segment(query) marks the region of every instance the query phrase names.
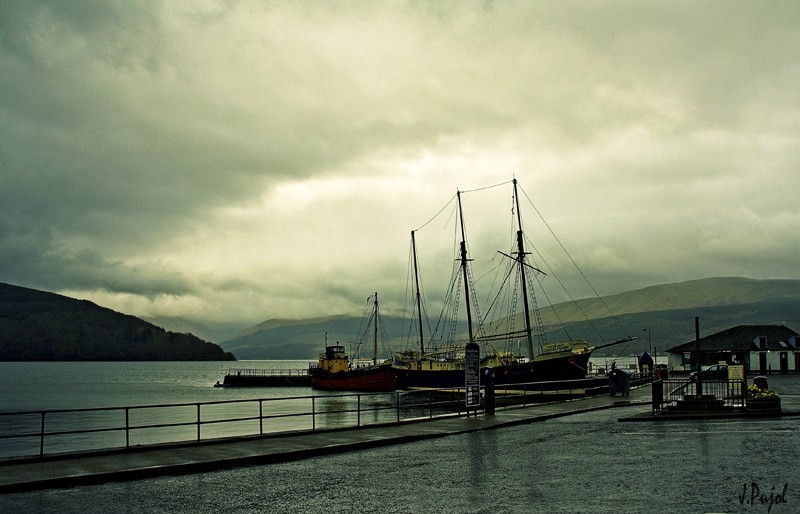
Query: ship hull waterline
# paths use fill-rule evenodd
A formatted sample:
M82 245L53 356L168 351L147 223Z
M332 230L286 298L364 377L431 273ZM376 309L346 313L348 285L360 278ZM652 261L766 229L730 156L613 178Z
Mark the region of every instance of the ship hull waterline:
M335 372L330 372L319 369L312 370L311 377L311 384L313 388L322 390L335 391L389 392L395 391L397 387L397 375L389 364L375 367L356 368L351 370Z
M542 387L555 389L564 387L563 382L573 380L581 380L586 378L588 362L592 352L585 351L580 353L562 352L537 356L533 361L503 365L482 369L482 376L486 369L493 370L495 386L509 386L543 381ZM463 368L453 369L415 369L401 363L397 363L392 367L397 376L397 387L403 389L456 389L465 387L465 372Z

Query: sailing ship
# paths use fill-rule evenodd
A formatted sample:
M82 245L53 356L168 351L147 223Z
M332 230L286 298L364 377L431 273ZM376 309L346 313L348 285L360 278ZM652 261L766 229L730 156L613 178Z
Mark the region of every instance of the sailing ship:
M311 384L315 389L375 392L387 392L396 390L396 376L389 361L378 364L378 325L379 321L378 292L374 296L373 310L369 318L374 328L374 337L373 354L371 363L364 364L359 361L351 361L344 346L338 343L328 346L326 336L325 351L320 354L318 363L310 365Z
M517 180L513 179L513 204L516 215L516 247L513 254L500 253L512 263L504 281L507 286L513 281L512 303L515 310L521 298L524 327L518 331L514 329L517 313L512 313L495 327L505 327L505 332L487 334L483 329L481 319L473 320L473 309L477 302L471 282L460 190L456 195L458 222L461 238L457 260L458 270L454 275L463 285L468 337L468 341L481 344L481 361L482 375L489 369L496 385L509 385L536 382L551 382L554 387L561 381L585 379L587 374L589 358L596 349L621 343L633 339L629 337L598 346L590 346L587 341L569 339L555 343L547 343L542 320L529 276L531 272L544 275L542 271L528 263L520 210ZM412 389L461 388L465 383L464 344L450 344L441 349L425 350L418 265L415 236L412 231L412 251L416 308L418 323L419 350L408 350L395 354L392 365L397 377L399 387ZM525 341L528 357L524 358L508 350L498 351L494 345L495 341Z

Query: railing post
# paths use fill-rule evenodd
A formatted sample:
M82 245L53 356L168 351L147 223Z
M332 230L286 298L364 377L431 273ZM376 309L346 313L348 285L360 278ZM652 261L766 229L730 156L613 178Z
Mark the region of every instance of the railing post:
M361 394L357 394L357 427L361 426L360 420L361 410Z
M129 434L130 436L129 423L129 407L125 407L125 445L126 449L129 449L130 445Z
M263 437L263 399L259 399L259 435Z
M399 423L400 421L400 395L399 391L395 391L396 397L396 422Z
M45 426L45 418L46 412L42 411L41 415L40 438L40 457L43 457L44 453Z
M197 413L197 442L200 442L201 438L201 430L200 426L201 420L200 407L200 403L196 403Z
M312 431L316 431L316 417L315 404L315 400L316 396L312 396L311 398L312 402Z
M432 413L433 397L433 393L430 391L428 392L429 396L428 400L429 412L429 419L432 419L433 415Z
M495 399L494 378L494 373L490 372L491 373L487 373L485 382L484 387L484 407L486 415L495 415L496 407Z

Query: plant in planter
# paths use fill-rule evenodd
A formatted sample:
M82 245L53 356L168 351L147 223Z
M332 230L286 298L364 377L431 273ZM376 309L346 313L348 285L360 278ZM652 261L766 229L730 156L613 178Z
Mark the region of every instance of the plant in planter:
M780 410L781 408L780 396L776 391L768 389L763 389L754 383L747 388L747 392L746 405L749 410Z

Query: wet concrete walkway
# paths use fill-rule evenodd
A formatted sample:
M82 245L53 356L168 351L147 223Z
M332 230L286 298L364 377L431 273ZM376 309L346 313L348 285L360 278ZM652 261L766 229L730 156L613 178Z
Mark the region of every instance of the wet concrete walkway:
M453 417L347 429L292 433L260 437L237 438L196 444L157 446L127 450L84 453L41 458L0 462L0 493L8 493L156 477L232 468L242 466L283 462L336 453L530 423L575 414L608 408L637 406L641 409L649 407L651 389L648 384L631 390L629 398L600 396L575 400L497 410L494 416Z

